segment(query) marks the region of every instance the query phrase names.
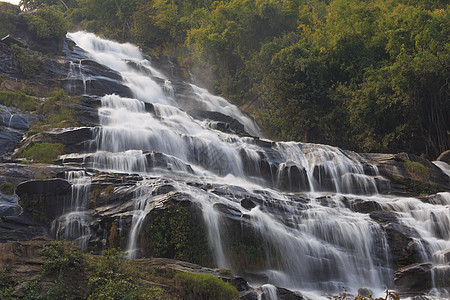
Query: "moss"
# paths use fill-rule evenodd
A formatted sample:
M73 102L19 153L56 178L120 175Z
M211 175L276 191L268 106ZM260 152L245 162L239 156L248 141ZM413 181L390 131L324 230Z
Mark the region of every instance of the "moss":
M265 269L268 262L266 253L267 253L269 247L258 233L254 229L239 222L233 222L233 224L226 224L227 233L223 238L223 242L226 248L226 252L230 259L233 269L238 272L245 270L258 270ZM275 258L277 255L271 255L271 258Z
M50 143L44 142L42 143L37 143L25 150L23 152L21 156L35 163L50 163L54 160L60 155L64 153L64 145L60 143Z
M232 270L226 269L219 269L219 274L223 276L233 276L233 274Z
M44 116L44 118L32 126L27 134L30 135L43 131L50 128L62 128L75 126L77 125L76 118L74 110L67 107L70 104L79 103L79 97L69 97L63 90L59 90L52 93L49 97L45 98L44 102L42 104L37 110L38 113Z
M3 194L8 195L13 195L15 190L15 187L13 183L7 182L5 182L0 185L0 190Z
M404 160L403 163L405 167L413 178L417 180L424 181L428 182L430 177L429 170L422 164L418 162L408 160Z
M176 284L179 290L181 290L183 294L187 296L191 299L214 299L221 300L234 299L238 299L239 295L237 289L228 283L210 274L205 274L183 273L179 272L175 277Z
M156 211L151 218L150 222L145 228L143 240L150 245L142 247L147 255L159 257L174 258L208 266L212 266L212 254L208 246L206 231L201 214L192 207L180 207L175 204L171 204L167 209Z
M437 192L441 192L444 190L438 188L436 185L428 183L415 180L408 178L396 176L388 176L389 179L395 183L399 184L404 187L402 188L413 193L417 195L418 196L424 196L439 193Z

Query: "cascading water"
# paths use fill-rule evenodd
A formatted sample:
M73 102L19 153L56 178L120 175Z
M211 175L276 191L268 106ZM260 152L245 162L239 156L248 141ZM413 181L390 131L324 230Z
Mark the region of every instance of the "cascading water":
M65 174L67 180L72 183L70 200L67 207L64 208L64 214L54 221L52 225L52 230L58 239L64 239L73 241L80 245L82 249L86 249L89 237L90 237L90 230L88 226L89 216L87 213L87 206L88 196L91 184L91 177L87 175L85 171L69 171Z
M108 67L121 75L123 83L133 92L133 99L112 94L101 97L100 126L95 129L93 147L97 149L87 166L94 169L113 172L138 173L143 176L159 176L175 180L178 191L189 195L202 209L210 244L218 268L237 268L226 244L227 234L218 208L225 205L229 214L256 232L265 246L264 272L269 284L262 287L273 297L277 296L271 284L296 289L318 291L323 294L340 292L343 286L353 291L361 287L369 287L378 292L393 286L391 259L386 235L381 226L366 214L356 213L348 207L359 201L372 202L387 210L395 211L401 224L417 229L418 243L423 241L423 257L438 266L445 265L445 260L439 261L439 252L450 248L450 230L449 193L441 193L442 204L431 205L412 198L394 198L378 194L389 187L389 181L380 177L377 170L358 154L330 146L289 142L273 142L253 137L262 135L255 123L224 99L194 85L185 86L185 94L179 97L169 77L155 69L135 46L101 39L90 33L79 32L67 34L93 60ZM139 252L138 237L142 222L152 203L152 186L144 179L139 185L136 195L128 248L130 258L136 258ZM184 183L180 178L202 183L224 184L236 191L232 196L206 190ZM223 126L223 121L210 121L208 114L224 120L235 120L235 128ZM257 206L246 208L239 202L243 199L251 199ZM248 134L234 134L241 129Z

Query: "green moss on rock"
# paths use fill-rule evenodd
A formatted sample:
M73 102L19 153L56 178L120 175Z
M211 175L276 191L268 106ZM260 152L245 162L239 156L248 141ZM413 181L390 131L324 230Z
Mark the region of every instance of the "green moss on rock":
M23 152L21 156L35 163L51 163L60 155L64 153L64 145L60 143L51 143L44 142L40 143L37 143L25 150Z
M193 205L186 207L175 204L169 204L168 208L153 211L145 228L142 238L142 248L144 255L148 256L172 258L208 266L212 266L212 254L209 248L205 226L201 216L201 212L195 209Z

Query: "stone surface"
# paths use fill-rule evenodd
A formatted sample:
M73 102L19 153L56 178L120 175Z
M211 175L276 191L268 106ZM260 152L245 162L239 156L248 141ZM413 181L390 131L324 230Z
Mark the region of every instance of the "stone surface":
M394 283L396 288L399 292L405 293L409 293L413 292L418 293L425 293L432 288L432 283L431 272L432 264L430 263L424 263L420 264L415 264L411 265L398 269L395 273Z
M439 157L435 160L439 161L442 161L448 163L446 164L450 164L450 150L446 150L448 151L445 151L439 155Z

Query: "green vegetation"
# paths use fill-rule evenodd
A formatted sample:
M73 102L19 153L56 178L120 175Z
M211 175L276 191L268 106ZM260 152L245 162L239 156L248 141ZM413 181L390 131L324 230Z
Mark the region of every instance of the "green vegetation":
M4 2L0 2L0 20L2 20L2 22L0 22L0 39L4 37L9 34L12 34L14 31L16 26L16 22L20 11L20 7Z
M124 266L124 257L125 253L112 249L104 252L104 255L91 263L90 268L93 269L93 274L89 279L89 283L88 284L91 291L88 299L168 299L167 295L161 288L152 286L145 285L127 271Z
M15 56L19 71L24 77L28 78L32 78L35 76L40 74L43 66L43 62L40 57L39 53L29 50L22 48L14 43L11 48Z
M148 243L148 245L143 245L141 249L146 249L153 256L179 259L208 266L212 264L212 255L208 246L207 235L200 215L190 208L180 207L174 205L162 211L158 211L152 218L144 233L145 237L144 243Z
M3 182L0 186L0 190L3 194L8 195L13 195L15 190L15 187L13 183L9 182Z
M213 1L186 0L182 1L150 0L23 0L21 3L27 11L38 10L26 16L27 23L39 37L54 37L62 34L67 28L63 18L69 22L72 29L85 29L116 40L134 42L155 55L175 55L181 64L192 70L200 80L217 94L222 94L255 116L272 138L327 143L357 151L406 152L425 155L431 159L450 147L449 126L449 100L447 96L450 58L449 51L449 6L446 1L362 0L275 1L269 0L231 0ZM21 72L29 77L38 72L39 59L31 54L24 55L23 50L16 50L18 59L29 63L20 63Z
M51 38L62 38L67 31L68 25L64 17L64 14L53 6L43 6L34 13L26 15L25 18L27 25L35 34L38 38L42 38L46 39Z
M0 269L0 298L3 299L11 299L12 297L12 293L14 290L14 281L9 278L6 277L7 267L3 267L5 268Z
M428 182L429 180L429 170L423 165L421 163L408 160L405 160L403 163L405 167L408 171L413 177L414 178L418 180Z
M64 153L64 145L59 143L51 143L43 142L41 143L37 143L25 150L23 152L21 156L27 159L32 161L34 163L50 163L54 160L60 155Z
M24 111L32 111L36 110L38 105L38 101L36 98L28 96L25 94L21 92L8 92L0 91L0 104L10 107L16 107Z
M210 274L180 273L175 276L175 280L178 286L180 286L182 290L184 295L189 295L191 299L215 299L219 300L238 299L239 297L237 289L228 283Z

